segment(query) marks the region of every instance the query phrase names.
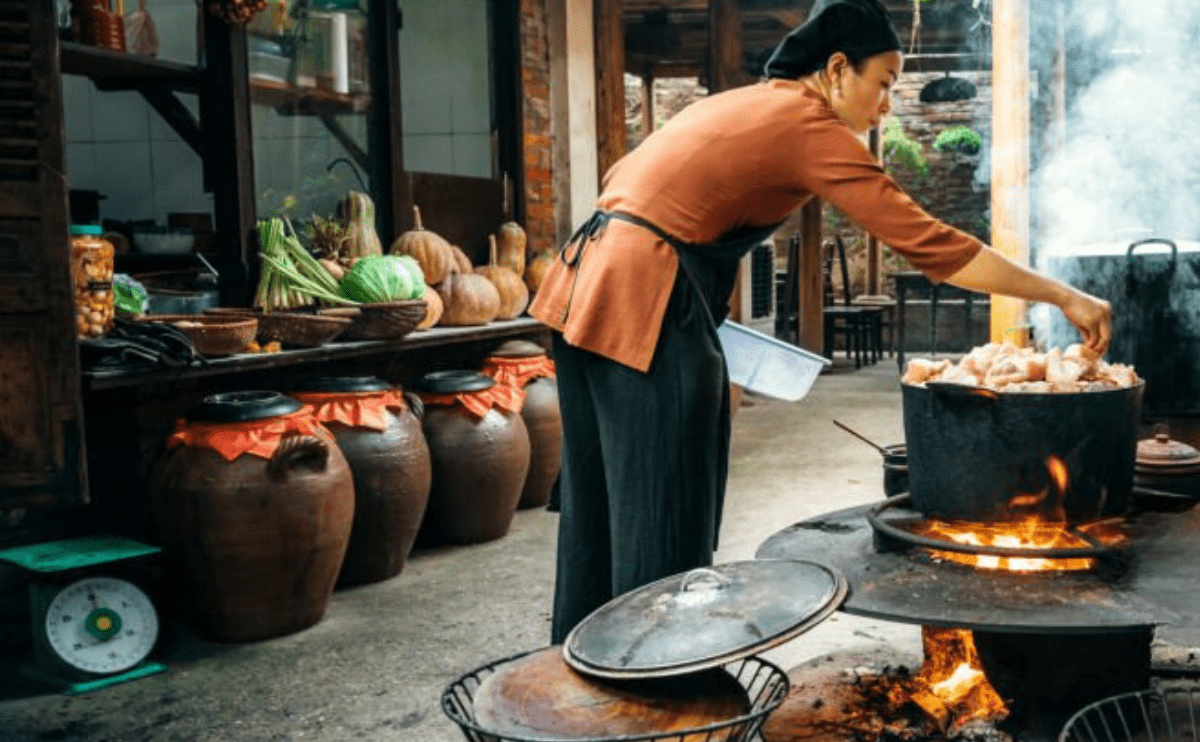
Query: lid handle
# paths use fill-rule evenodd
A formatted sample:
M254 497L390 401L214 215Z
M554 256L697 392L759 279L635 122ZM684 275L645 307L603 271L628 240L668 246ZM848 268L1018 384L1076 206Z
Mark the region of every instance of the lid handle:
M733 583L728 577L710 568L698 568L688 572L681 581L680 592L687 592L701 589L706 590L725 589Z

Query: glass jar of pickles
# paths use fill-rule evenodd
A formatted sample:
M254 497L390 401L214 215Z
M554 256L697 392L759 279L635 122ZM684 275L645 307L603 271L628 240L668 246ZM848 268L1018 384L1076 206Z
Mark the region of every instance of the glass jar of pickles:
M114 248L111 242L102 238L102 227L95 225L71 225L71 269L77 336L81 339L99 337L112 328L114 323L113 277L114 265Z

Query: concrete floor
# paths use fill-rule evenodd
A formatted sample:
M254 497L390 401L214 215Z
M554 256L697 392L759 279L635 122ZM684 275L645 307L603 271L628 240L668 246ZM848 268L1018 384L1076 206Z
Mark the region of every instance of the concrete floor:
M548 643L557 516L540 509L519 512L507 537L488 544L414 552L401 575L383 583L336 592L324 620L306 631L269 641L238 645L207 644L172 624L158 658L170 666L166 673L71 698L34 686L12 672L14 657L2 662L0 678L0 742L284 742L299 741L458 742L465 738L439 709L441 690L461 674L505 656ZM821 376L806 399L794 404L749 398L735 416L732 464L719 562L750 559L763 539L795 521L883 497L881 458L874 450L833 425L835 418L883 445L903 441L898 375L894 361L856 370L840 358L831 371ZM808 633L763 655L786 669L811 658L860 645L885 646L920 654L919 628L837 614Z

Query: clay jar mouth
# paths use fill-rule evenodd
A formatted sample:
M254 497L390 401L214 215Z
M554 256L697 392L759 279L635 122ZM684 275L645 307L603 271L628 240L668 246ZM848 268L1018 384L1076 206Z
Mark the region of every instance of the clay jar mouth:
M418 388L423 391L441 394L481 391L492 387L496 384L495 380L486 375L475 371L463 370L450 370L426 373L418 382Z
M301 409L303 405L295 399L275 391L238 391L214 394L204 397L202 401L188 410L186 417L190 422L246 422L291 414Z
M385 380L372 376L350 376L342 377L323 376L311 378L298 387L306 392L344 392L348 393L363 392L381 392L390 390L394 387Z

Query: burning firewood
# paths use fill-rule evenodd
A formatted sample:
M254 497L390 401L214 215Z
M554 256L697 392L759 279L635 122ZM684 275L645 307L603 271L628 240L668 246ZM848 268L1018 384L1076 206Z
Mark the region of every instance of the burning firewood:
M842 668L838 665L821 664L800 674L791 671L792 688L782 705L765 720L762 729L763 742L1013 742L1011 736L995 725L1007 717L1007 708L983 675L970 631L922 627L925 660L916 674L904 665L886 665L865 670L859 665Z

